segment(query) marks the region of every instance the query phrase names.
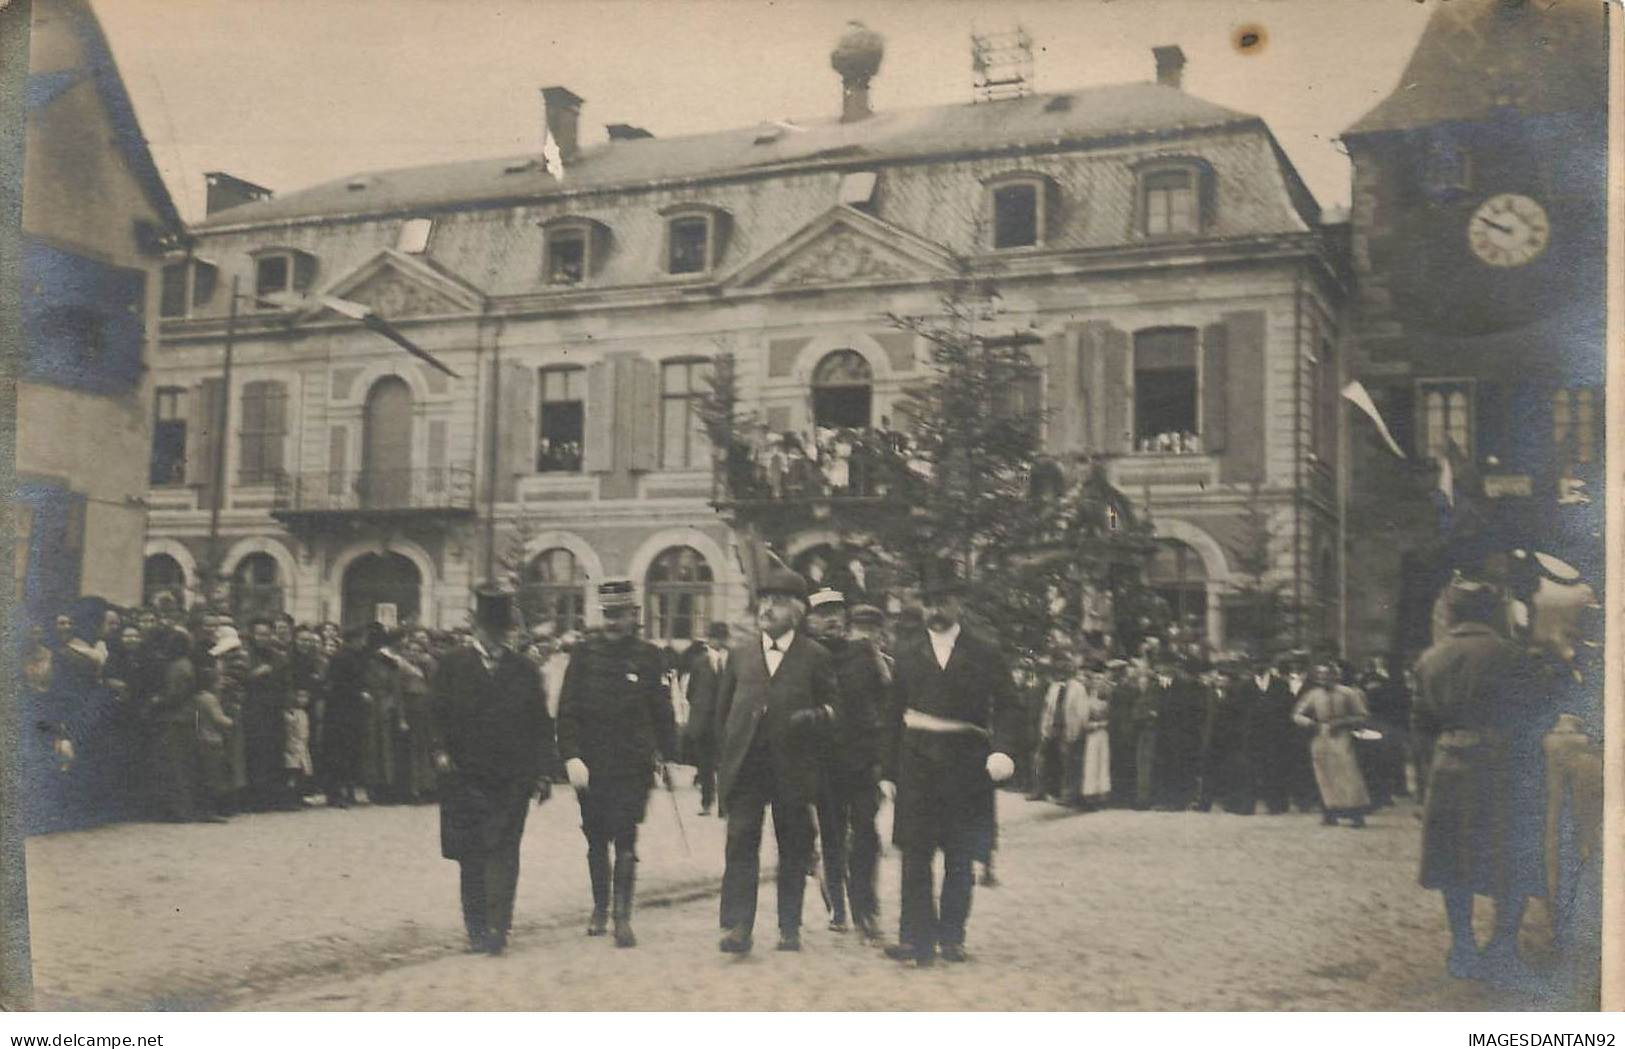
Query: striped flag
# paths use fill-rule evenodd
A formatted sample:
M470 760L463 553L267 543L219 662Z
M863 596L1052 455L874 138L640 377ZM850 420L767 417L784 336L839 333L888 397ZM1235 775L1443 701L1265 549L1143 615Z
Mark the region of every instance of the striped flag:
M1405 460L1406 456L1393 437L1385 421L1376 407L1368 391L1359 380L1352 380L1342 389L1342 396L1356 406L1374 422L1383 440L1396 457Z
M326 307L344 316L357 321L394 342L410 354L422 360L452 378L459 378L458 374L432 354L418 346L369 306L363 304L322 294L318 300Z

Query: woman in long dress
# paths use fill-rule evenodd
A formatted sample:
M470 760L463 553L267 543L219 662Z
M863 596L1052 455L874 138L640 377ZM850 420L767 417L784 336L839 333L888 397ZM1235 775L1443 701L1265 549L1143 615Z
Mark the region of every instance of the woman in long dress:
M1102 671L1088 673L1083 732L1084 749L1083 758L1083 773L1080 796L1083 806L1088 809L1103 807L1111 795L1110 738L1109 734L1110 706L1108 697L1112 686L1110 677Z
M1369 718L1369 711L1360 691L1338 684L1333 668L1328 664L1319 664L1312 672L1309 685L1300 696L1293 710L1293 721L1301 727L1316 729L1310 744L1310 755L1323 806L1323 823L1334 826L1340 818L1348 818L1352 827L1363 827L1371 801L1356 757L1352 733Z

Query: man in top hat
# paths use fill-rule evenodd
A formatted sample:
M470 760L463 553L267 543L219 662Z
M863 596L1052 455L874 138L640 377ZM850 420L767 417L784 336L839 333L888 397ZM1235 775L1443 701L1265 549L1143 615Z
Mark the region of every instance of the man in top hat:
M718 725L716 715L717 691L723 670L727 664L730 629L727 623L718 621L708 625L706 641L695 646L690 655L685 693L689 704L689 716L686 730L687 744L697 769L697 780L701 795L700 815L709 815L715 802Z
M462 911L471 950L497 955L504 951L511 922L519 868L519 847L530 797L545 802L551 791L548 775L556 766L552 720L548 715L539 669L519 651L523 630L513 591L490 585L478 588L471 643L447 650L432 681L431 704L437 744L433 761L440 776L442 854L459 862Z
M726 859L720 906L722 952L741 954L751 950L759 877L759 855L765 809L771 806L779 859L777 889L780 950L798 951L807 862L813 849L812 809L818 794L820 737L834 721L840 698L833 657L800 628L805 614L806 584L800 576L778 564L766 572L757 586L759 630L732 648L718 688L717 714L721 732L719 795L727 823Z
M1013 678L996 643L962 629L959 588L952 580L936 582L924 591L924 631L898 640L891 709L884 729L882 792L895 797L894 842L902 851L900 943L887 948L888 956L923 967L933 964L939 943L945 961L965 962L964 940L974 883L973 861L990 857L995 827L994 786L1014 773L1011 742L1020 732ZM939 913L933 884L933 859L939 849L945 857Z
M605 933L613 884L614 941L617 947L635 947L636 941L630 922L635 878L637 826L644 818L655 771L669 782L666 763L675 757L676 736L673 706L663 675L663 651L638 637L638 603L630 580L607 580L597 588L604 621L604 632L574 649L560 691L557 748L580 805L594 908L587 932L592 937Z
M889 677L877 647L867 641L849 639L847 603L841 591L824 587L809 596L808 632L833 654L840 698L833 730L827 742L817 812L832 911L830 929L845 932L849 896L852 922L867 941L880 939L876 874L880 843L875 823L878 810L879 716L886 703Z

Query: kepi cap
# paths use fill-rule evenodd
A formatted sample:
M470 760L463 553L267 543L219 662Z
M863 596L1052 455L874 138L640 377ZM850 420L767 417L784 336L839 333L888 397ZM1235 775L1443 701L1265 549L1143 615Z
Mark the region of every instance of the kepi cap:
M637 605L634 583L629 579L607 579L597 587L600 606L603 610L622 609L635 609Z
M825 587L811 593L808 598L809 607L815 609L826 606L835 605L845 606L846 602L845 596L839 591L829 587Z

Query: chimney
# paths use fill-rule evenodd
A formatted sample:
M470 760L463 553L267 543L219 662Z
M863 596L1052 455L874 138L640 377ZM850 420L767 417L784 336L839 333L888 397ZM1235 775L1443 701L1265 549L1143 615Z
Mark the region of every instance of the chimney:
M206 217L226 209L271 198L273 193L270 189L220 171L205 172L206 192Z
M622 123L604 125L610 141L624 141L653 138L653 134L646 129L628 124Z
M843 96L841 123L849 123L863 120L873 114L869 97L869 83L878 70L884 55L884 42L882 37L859 22L850 21L830 56L831 66L841 75Z
M1177 90L1182 89L1182 72L1186 63L1185 55L1179 45L1165 45L1152 48L1155 63L1157 83Z
M541 87L544 105L544 126L557 145L563 160L567 163L575 159L579 152L579 139L578 134L580 110L583 99L562 86Z

